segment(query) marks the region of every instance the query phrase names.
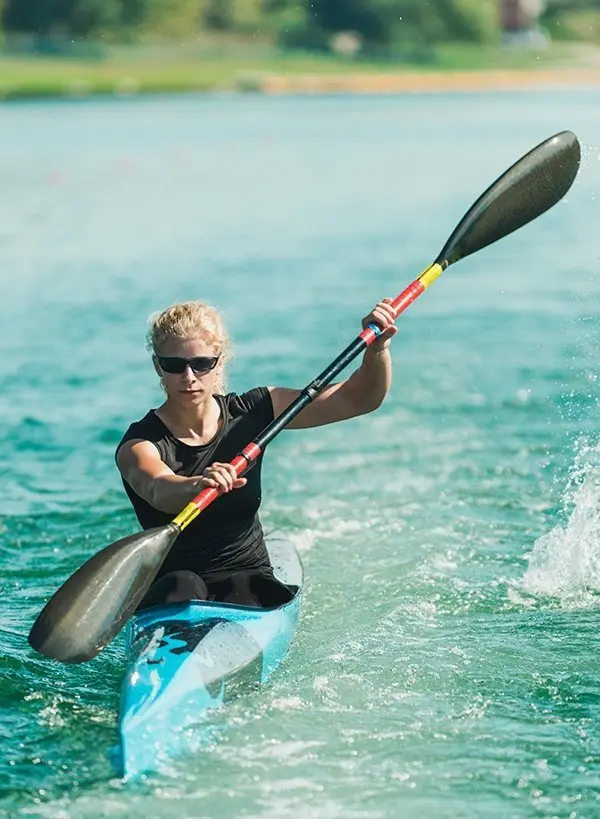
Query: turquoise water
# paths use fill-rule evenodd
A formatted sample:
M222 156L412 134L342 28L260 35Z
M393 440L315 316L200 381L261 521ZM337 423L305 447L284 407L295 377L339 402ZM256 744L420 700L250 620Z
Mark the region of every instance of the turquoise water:
M600 311L599 154L600 92L566 92L332 99L184 98L5 105L0 111L0 353L0 543L2 566L0 684L0 817L224 817L349 819L473 817L600 817L600 441L598 435ZM262 692L237 701L217 716L215 745L136 786L121 783L110 768L123 653L120 639L90 664L69 668L40 659L26 644L27 630L49 594L91 553L137 528L118 481L112 454L123 429L161 399L143 342L148 313L184 298L206 298L224 309L236 346L229 384L239 391L257 384L305 385L356 335L360 318L380 297L396 295L432 261L461 216L485 187L526 150L564 127L576 131L585 149L582 173L566 200L534 224L448 271L404 316L394 346L394 385L385 406L373 415L329 428L283 434L272 444L265 466L264 523L287 531L302 551L308 581L301 627L285 665Z

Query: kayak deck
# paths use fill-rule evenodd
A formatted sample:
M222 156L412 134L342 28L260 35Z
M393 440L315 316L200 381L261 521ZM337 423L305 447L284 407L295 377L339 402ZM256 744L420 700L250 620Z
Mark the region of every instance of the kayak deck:
M294 546L284 536L276 535L268 538L267 546L277 580L297 589L294 598L278 608L266 609L217 602L197 601L159 606L141 612L133 617L129 625L126 673L123 682L119 725L121 738L120 751L121 774L130 777L155 769L163 762L182 754L191 747L190 729L200 724L206 712L263 683L284 659L293 638L299 618L303 574L301 562Z

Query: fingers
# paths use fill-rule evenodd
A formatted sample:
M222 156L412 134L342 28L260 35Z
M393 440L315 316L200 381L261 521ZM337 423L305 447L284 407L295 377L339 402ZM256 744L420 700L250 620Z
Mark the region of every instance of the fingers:
M238 477L234 468L231 464L225 463L218 463L216 462L207 467L202 474L202 479L205 486L217 489L221 492L226 493L232 490L241 488L246 485L248 479Z
M395 311L392 305L393 300L389 298L385 298L377 304L373 310L363 320L363 328L372 323L379 325L380 329L384 332L394 325L396 316ZM392 332L389 337L394 334Z
M385 340L389 340L398 332L398 328L394 325L390 325L386 330L384 330L380 336L380 339Z

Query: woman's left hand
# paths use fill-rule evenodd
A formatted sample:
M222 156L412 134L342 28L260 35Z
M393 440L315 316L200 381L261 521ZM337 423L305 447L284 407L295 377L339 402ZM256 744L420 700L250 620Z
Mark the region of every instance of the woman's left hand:
M375 306L375 308L366 316L362 320L362 326L364 330L370 324L376 324L381 328L382 332L380 336L368 348L379 352L388 348L391 339L397 332L397 328L394 323L395 321L395 312L392 306L392 299L385 298Z

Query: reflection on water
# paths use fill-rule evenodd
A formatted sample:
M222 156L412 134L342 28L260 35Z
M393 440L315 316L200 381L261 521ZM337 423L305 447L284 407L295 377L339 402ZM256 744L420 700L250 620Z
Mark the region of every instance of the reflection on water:
M5 105L0 113L0 353L0 518L2 665L0 815L72 817L394 817L595 816L599 769L596 634L598 555L597 399L598 301L596 203L600 106L595 92L560 93L292 99L201 97ZM306 385L355 335L362 315L383 295L394 296L431 262L468 206L516 157L564 127L576 131L584 146L584 169L568 198L539 221L448 271L403 317L394 347L394 386L380 412L337 426L282 435L270 445L264 474L264 523L290 532L302 551L308 578L302 622L293 651L268 688L216 714L214 747L133 788L114 778L110 762L124 649L119 639L93 663L71 668L45 662L25 645L27 630L48 595L92 552L137 528L114 469L113 450L126 426L161 398L143 343L149 313L178 299L202 297L223 308L236 345L229 382L238 392L258 384Z

